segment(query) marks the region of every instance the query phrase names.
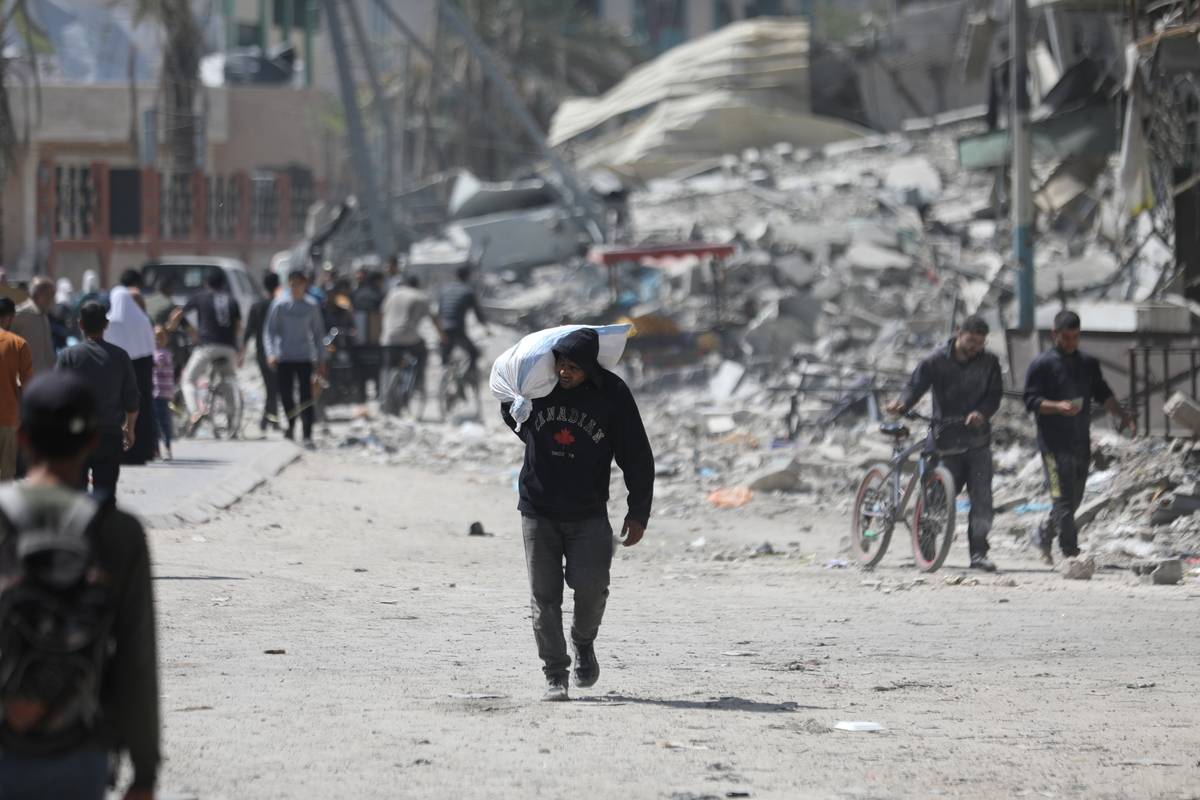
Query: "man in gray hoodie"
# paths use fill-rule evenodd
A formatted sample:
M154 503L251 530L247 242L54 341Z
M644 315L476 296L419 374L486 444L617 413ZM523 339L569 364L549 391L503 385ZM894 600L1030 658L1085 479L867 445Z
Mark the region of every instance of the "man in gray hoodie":
M312 434L315 414L313 408L313 372L323 367L325 360L324 336L326 332L320 308L307 294L309 280L302 271L292 271L288 277L289 292L276 299L268 313L264 334L264 342L269 366L277 372L280 395L287 419L286 436L290 439L294 438L295 419L298 414L302 418L304 447L313 449ZM298 383L299 409L296 396Z

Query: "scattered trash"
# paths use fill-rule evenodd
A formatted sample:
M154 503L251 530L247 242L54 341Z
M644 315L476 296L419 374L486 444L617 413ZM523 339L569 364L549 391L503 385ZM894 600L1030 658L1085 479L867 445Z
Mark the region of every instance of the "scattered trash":
M660 740L656 742L657 746L664 749L679 750L686 750L703 751L711 749L707 746L690 744L674 741Z
M884 726L876 722L864 721L839 721L834 726L835 730L851 732L880 732L885 730Z
M749 657L758 656L759 652L748 651L732 650L730 651L726 651L722 653L723 656L732 657Z
M740 508L748 504L753 498L753 493L750 489L742 487L727 489L720 489L713 492L709 495L708 500L714 507L724 509Z
M264 654L273 655L282 655L286 654L286 649L268 649L263 651Z
M824 565L824 568L831 569L843 569L850 566L850 562L843 559L835 559L837 558L828 560Z
M1144 689L1155 688L1157 684L1153 682L1146 682L1144 683L1132 683L1126 684L1125 688L1132 689Z

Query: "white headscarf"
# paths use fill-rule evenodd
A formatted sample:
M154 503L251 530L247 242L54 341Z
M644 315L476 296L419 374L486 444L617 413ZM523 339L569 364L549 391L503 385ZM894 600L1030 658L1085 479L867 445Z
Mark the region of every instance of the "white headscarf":
M155 336L149 317L138 305L129 290L123 286L118 286L109 291L110 309L108 315L109 325L104 336L105 340L120 347L126 351L132 360L153 356L155 349Z
M74 300L74 292L72 282L67 278L61 278L57 281L55 303L59 305L71 305Z
M90 269L85 271L82 280L82 293L85 295L94 293L100 291L100 286L99 277L96 271Z

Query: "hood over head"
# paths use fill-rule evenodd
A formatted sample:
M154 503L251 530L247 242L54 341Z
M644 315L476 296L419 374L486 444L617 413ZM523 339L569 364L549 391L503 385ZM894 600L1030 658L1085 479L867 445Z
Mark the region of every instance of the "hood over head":
M598 360L599 352L599 335L595 329L589 328L583 328L572 332L563 337L554 348L555 355L564 357L572 361L583 369L590 381L598 387L602 385L602 376L603 370Z

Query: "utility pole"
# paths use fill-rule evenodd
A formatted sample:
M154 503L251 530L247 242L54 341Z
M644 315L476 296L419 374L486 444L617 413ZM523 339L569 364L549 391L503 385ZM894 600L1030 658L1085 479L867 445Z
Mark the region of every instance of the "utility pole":
M574 211L583 211L590 224L581 226L594 241L604 241L604 213L588 190L581 185L572 170L547 142L537 122L525 107L512 84L501 70L495 57L480 39L468 21L449 0L439 0L440 18L448 23L465 43L474 56L503 103L547 162L554 173L567 206Z
M355 46L361 54L372 95L372 106L379 129L377 153L384 166L382 201L387 212L389 221L393 219L392 208L395 188L394 183L393 152L394 142L392 114L386 99L375 62L375 54L373 44L368 36L356 3L350 1L345 7L350 19Z
M1030 124L1030 100L1028 90L1028 11L1027 0L1012 0L1011 13L1011 95L1012 111L1010 129L1012 144L1012 220L1014 257L1017 267L1018 329L1026 333L1033 333L1035 307L1034 218L1031 185L1032 169L1032 140Z
M290 46L292 42L292 38L294 22L293 13L295 0L283 0L281 27L283 31L283 42L284 46Z
M317 8L317 0L304 0L303 6L304 18L304 52L305 86L309 88L313 87L314 75L313 55L314 51L314 31Z
M388 216L380 197L377 175L371 159L361 113L358 106L347 41L338 8L339 0L324 0L324 10L335 57L341 97L346 116L351 154L359 180L359 196L366 211L372 241L377 254L386 259L397 252L392 220Z

